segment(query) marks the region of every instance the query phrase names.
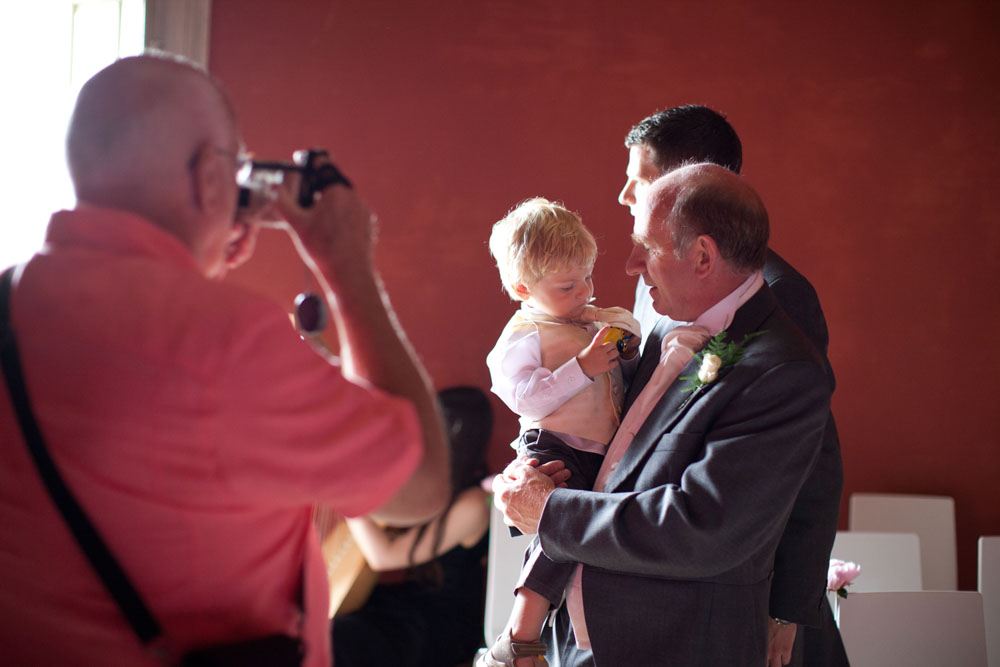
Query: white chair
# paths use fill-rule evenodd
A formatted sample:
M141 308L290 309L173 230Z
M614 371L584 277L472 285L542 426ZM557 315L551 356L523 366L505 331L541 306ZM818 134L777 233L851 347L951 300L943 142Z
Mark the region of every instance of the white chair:
M849 531L876 531L914 533L919 536L921 555L922 588L926 590L957 590L957 578L954 498L942 496L855 493L850 496L849 513Z
M918 591L914 592L884 592L850 593L846 599L838 599L839 629L851 667L986 667L987 661L982 596L976 591Z
M978 546L978 590L983 599L988 659L990 667L1000 667L1000 536L979 537Z
M856 562L861 566L861 572L848 588L849 593L863 592L918 591L922 589L919 537L913 533L893 533L850 531L837 531L830 558Z
M519 575L525 551L531 540L531 536L524 535L512 537L507 526L503 522L503 514L494 506L491 513L487 574L486 603L484 618L484 631L487 646L491 645L502 632L505 627L514 603L513 591Z

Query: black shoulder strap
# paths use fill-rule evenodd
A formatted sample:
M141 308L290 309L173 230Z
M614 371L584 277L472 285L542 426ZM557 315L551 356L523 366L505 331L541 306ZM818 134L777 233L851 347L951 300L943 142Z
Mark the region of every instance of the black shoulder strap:
M0 356L10 395L28 448L36 466L52 498L89 561L112 596L118 604L135 633L144 644L150 644L160 637L161 629L122 569L66 485L47 450L41 433L34 417L24 381L9 312L9 299L15 266L4 271L0 285Z

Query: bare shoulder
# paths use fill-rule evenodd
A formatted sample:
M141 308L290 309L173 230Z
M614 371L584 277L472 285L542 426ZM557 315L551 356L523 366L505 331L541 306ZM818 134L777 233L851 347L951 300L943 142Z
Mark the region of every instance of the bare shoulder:
M490 508L488 502L490 494L478 487L469 487L461 492L455 500L448 517L449 529L453 529L460 536L459 541L463 546L468 547L474 546L484 535L489 525L490 517Z

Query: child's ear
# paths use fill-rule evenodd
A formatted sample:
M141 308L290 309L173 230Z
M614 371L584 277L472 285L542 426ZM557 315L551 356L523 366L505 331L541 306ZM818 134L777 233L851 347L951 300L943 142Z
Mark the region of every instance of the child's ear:
M527 300L531 297L529 288L524 284L519 282L513 285L513 290L517 296L523 300Z

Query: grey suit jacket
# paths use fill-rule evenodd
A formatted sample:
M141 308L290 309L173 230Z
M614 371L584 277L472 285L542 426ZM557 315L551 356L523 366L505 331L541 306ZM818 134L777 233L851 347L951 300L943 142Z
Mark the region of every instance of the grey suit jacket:
M553 491L541 516L538 534L545 554L553 560L583 562L583 600L594 655L597 665L761 665L765 663L768 598L774 553L798 492L816 460L829 411L830 388L822 358L779 306L766 285L738 310L728 333L734 341L753 331L767 331L749 343L743 360L723 372L717 381L692 394L682 393L684 382L674 383L663 396L610 477L605 493L560 489ZM693 360L681 375L697 371Z
M825 601L826 576L830 554L836 533L843 482L843 473L839 439L834 419L831 412L824 436L821 451L814 468L799 494L777 551L770 597L770 614L775 617L816 627L822 624ZM835 386L834 374L827 358L829 338L826 321L816 292L808 280L773 250L769 250L763 272L764 281L769 285L782 308L822 355L832 392ZM644 337L662 317L653 310L647 287L640 280L637 286L634 314L641 323Z

